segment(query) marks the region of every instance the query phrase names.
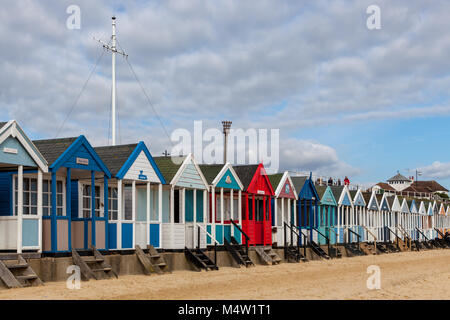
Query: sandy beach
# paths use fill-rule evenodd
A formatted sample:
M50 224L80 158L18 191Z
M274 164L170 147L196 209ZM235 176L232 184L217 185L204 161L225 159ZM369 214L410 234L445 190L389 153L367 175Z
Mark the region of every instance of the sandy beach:
M0 299L233 299L409 299L450 299L450 250L431 250L433 251L412 252L358 257L327 261L312 261L307 263L291 264L286 263L274 266L259 266L248 268L222 268L218 271L210 272L200 272L182 271L164 275L140 276L122 276L116 280L106 280L82 282L80 290L68 290L65 282L56 282L46 283L45 286L18 289L0 290ZM368 277L367 268L371 265L378 265L381 270L381 290L367 290L366 282Z

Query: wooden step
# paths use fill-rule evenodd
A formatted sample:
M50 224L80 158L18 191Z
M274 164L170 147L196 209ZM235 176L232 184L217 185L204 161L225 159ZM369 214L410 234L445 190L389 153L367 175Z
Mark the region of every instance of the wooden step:
M102 271L107 272L111 271L113 269L110 267L103 267L105 268L93 269L91 270L94 272L98 272Z
M16 276L17 279L22 280L29 280L36 279L39 277L36 275L31 274L29 275L20 275Z
M104 259L103 258L87 257L82 257L83 260L87 263L99 263L104 262Z
M8 269L24 269L29 267L29 265L27 264L8 264L6 265Z

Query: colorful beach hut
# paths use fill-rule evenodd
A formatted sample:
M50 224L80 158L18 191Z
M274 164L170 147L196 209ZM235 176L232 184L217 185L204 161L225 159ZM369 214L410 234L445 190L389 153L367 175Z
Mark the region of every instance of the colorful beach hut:
M199 166L195 160L193 154L185 156L174 156L154 157L154 161L162 174L166 183L163 187L162 194L162 222L161 227L162 241L161 248L171 250L178 250L187 248L191 249L196 247L199 239L202 248L206 248L206 221L208 184ZM200 240L198 237L198 231L200 227Z
M240 244L242 239L239 229L242 225L242 194L243 186L237 174L230 163L224 164L199 165L200 168L209 186L209 195L208 199L206 228L208 233L221 244L224 244L224 238L231 244L231 236ZM213 244L211 237L207 236L207 245Z
M238 165L233 167L239 178L244 188L242 195L242 229L250 239L249 242L250 245L272 245L272 228L271 205L271 199L274 195L274 191L270 182L268 176L262 163L258 165Z
M318 234L315 230L318 226L318 207L320 200L320 198L318 194L313 181L311 174L309 177L292 177L293 184L298 193L297 209L298 213L297 222L298 220L298 226L301 232L306 235L303 230L307 233L309 233L308 237L312 240L317 243L318 241Z
M381 237L381 226L380 228L381 222L380 215L379 206L375 192L370 193L363 193L364 200L367 204L368 223L367 227L370 232L367 233L367 240L370 242L376 241L380 241ZM375 235L376 239L373 239Z
M43 178L43 223L42 228L43 244L43 251L54 254L59 253L69 252L73 249L88 249L92 247L103 250L108 249L108 207L109 201L108 192L104 192L102 186L107 187L111 175L108 169L85 137L82 135L78 137L43 140L37 140L33 142L49 164L50 175ZM84 188L80 189L80 181L84 183Z
M351 196L347 186L330 186L334 196L337 201L338 205L337 216L337 225L338 243L343 243L351 239L347 239L345 235L349 232L344 229L351 227L351 222L350 220L352 215L353 209L353 204Z
M337 225L337 202L330 187L328 186L317 186L316 184L316 188L320 201L318 208L318 228L319 232L325 235L329 239L331 244L336 244L337 238L337 231L335 226ZM319 235L318 243L322 245L328 244L325 238Z
M298 196L289 173L286 170L284 173L280 173L269 175L269 179L276 195L272 200L272 224L274 227L273 237L272 242L278 246L284 246L285 239L284 238L285 234L284 229L284 222L290 226L296 226L296 218L297 202ZM286 240L289 244L291 241L291 233L286 229ZM296 244L297 240L295 236L292 242Z
M353 212L355 229L354 231L360 235L360 241L366 241L366 232L364 228L367 224L367 205L362 194L362 190L358 188L357 190L349 190L353 205Z
M146 249L149 244L159 249L161 242L161 234L160 227L162 220L162 186L166 182L144 142L134 144L96 147L94 149L113 175L107 189L109 201L108 206L109 217L108 238L109 249L127 250L134 249L136 244ZM81 191L79 203L82 203L89 185L81 181L72 185Z
M42 207L44 174L47 179L48 166L45 159L15 120L0 123L0 250L16 251L18 253L25 251L33 251L42 252Z

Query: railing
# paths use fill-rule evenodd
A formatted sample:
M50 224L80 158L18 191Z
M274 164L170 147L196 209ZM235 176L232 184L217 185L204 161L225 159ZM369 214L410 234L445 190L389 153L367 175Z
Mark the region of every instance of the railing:
M396 245L398 250L400 250L399 241L398 241L399 239L397 235L398 234L394 232L389 228L391 227L385 226L386 229L384 230L388 230L391 234L393 234L396 240Z
M296 235L297 237L297 251L299 254L300 250L300 241L303 245L303 255L306 259L307 242L308 244L308 237L304 235L300 228L291 223L290 227L285 221L286 226L291 230L291 245L293 245L293 241L294 237L292 236ZM286 230L285 233L285 245L287 244L286 241ZM299 229L300 233L296 231Z
M437 232L442 238L445 238L445 236L438 228L434 228Z
M401 231L399 232L402 233L404 237L407 242L408 247L411 249L411 240L412 242L411 238L406 231L402 226L403 225L398 225L397 228L397 230Z
M200 249L201 247L201 230L203 230L207 236L208 235L214 242L214 264L217 265L217 244L220 244L204 227L196 223L197 228L198 226L197 243L197 249Z
M366 232L372 236L374 240L375 252L377 252L377 238L366 226L362 226L366 231Z
M350 228L351 227L344 226L344 229L348 230L347 231L347 244L348 242L349 236L349 232L356 235L357 237L357 243L359 248L360 242L360 240L361 236Z
M417 227L414 228L423 236L426 241L430 241L429 240L421 230Z
M245 241L246 253L248 257L249 243L250 237L242 230L240 226L236 224L232 219L231 222L235 228L236 227L239 230L244 237L245 239Z
M322 233L317 229L313 227L311 228L316 231L318 234L319 235L323 237L324 238L325 238L327 245L328 249L328 253L330 253L330 241L329 237L328 237ZM320 246L320 241L319 244Z

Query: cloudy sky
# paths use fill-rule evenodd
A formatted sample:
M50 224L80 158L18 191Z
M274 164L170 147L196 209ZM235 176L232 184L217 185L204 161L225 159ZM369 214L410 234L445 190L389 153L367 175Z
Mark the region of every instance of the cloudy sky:
M50 138L85 134L95 146L110 144L111 58L92 37L110 41L111 15L116 15L119 44L129 55L129 60L150 98L157 114L148 103L124 58L117 57L119 128L118 142L125 143L145 140L155 156L172 146L167 135L180 128L192 130L194 120L202 120L204 128L219 128L221 119L233 120L233 128L280 129L280 170L289 169L339 177L349 175L352 181L368 183L385 180L399 171L410 176L417 167L425 174L422 178L434 178L450 188L449 103L450 2L446 1L281 1L224 0L206 1L119 1L3 0L0 16L0 119L17 119L32 138ZM366 25L368 5L377 4L381 11L381 30L369 30ZM69 5L78 5L81 11L81 28L73 30L66 28ZM97 60L100 61L78 102L74 104ZM161 117L163 127L155 114Z

